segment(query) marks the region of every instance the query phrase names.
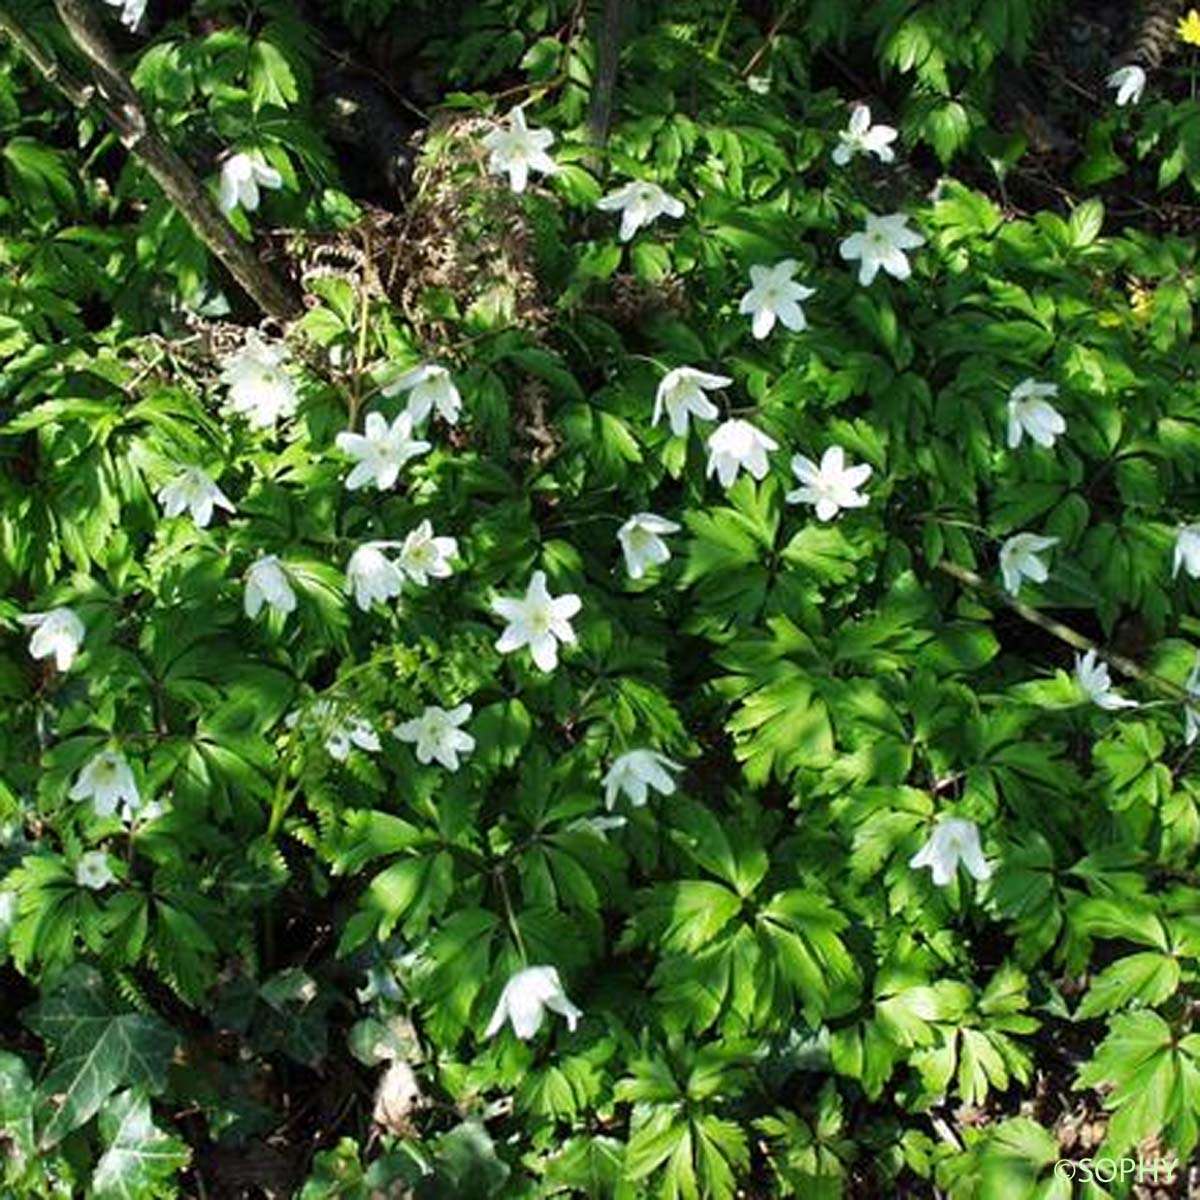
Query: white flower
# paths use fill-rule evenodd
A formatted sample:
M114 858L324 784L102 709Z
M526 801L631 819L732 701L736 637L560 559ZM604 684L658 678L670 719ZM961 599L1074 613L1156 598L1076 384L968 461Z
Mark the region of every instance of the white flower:
M944 818L937 825L923 848L910 859L910 868L931 867L933 884L946 887L956 876L960 862L977 881L984 882L991 876L991 868L984 858L981 847L978 828L973 821L957 818Z
M401 594L404 576L400 568L383 553L384 548L396 547L399 543L383 541L373 541L362 544L352 554L346 568L346 588L352 593L359 608L365 612L377 601L384 602Z
M1123 107L1131 103L1136 105L1140 101L1147 82L1147 75L1144 69L1137 65L1127 65L1114 71L1107 77L1106 86L1117 91L1116 104Z
M1023 577L1038 583L1048 580L1048 569L1037 555L1058 543L1058 537L1045 537L1028 533L1021 533L1008 538L1001 546L999 558L1005 589L1013 596L1018 595Z
M556 967L540 965L522 969L512 976L505 985L484 1036L490 1038L500 1031L506 1021L510 1022L517 1037L527 1041L540 1030L545 1009L558 1013L566 1019L569 1030L573 1032L582 1013L567 997Z
M652 513L634 513L620 528L617 535L623 552L628 574L634 580L640 580L648 568L668 562L670 556L669 548L660 535L675 533L681 528L678 524Z
M1057 384L1039 382L1031 378L1026 378L1011 390L1008 402L1008 419L1007 442L1010 449L1018 448L1025 433L1040 446L1050 448L1066 428L1066 421L1046 398L1058 396Z
M1174 550L1173 577L1177 576L1181 567L1185 568L1188 576L1192 578L1200 578L1200 525L1182 525L1178 530Z
M297 601L286 572L276 555L261 555L247 571L244 598L244 611L250 619L256 619L265 604L285 616L295 610Z
M121 9L120 18L121 23L132 31L136 29L141 22L147 6L147 0L105 0L111 7Z
M690 416L707 420L716 419L720 410L705 396L705 391L728 387L733 381L727 377L708 373L689 367L680 367L669 371L663 378L657 388L651 425L657 426L664 410L668 416L672 433L676 436L686 436Z
M356 746L365 751L373 753L382 749L378 737L369 721L362 717L342 711L330 699L318 698L307 708L307 716L325 736L324 746L329 755L338 762L344 762L348 759L351 747ZM300 721L301 713L293 712L285 720L289 728L295 728Z
M819 465L802 455L793 456L791 467L801 486L785 495L787 503L802 503L814 505L818 519L826 521L836 516L841 509L865 507L870 499L858 490L872 474L872 468L865 464L849 467L845 464L845 452L841 446L833 445L826 450Z
M508 126L493 130L483 140L484 147L490 152L489 171L494 174L508 174L512 191L522 193L525 189L530 171L548 175L557 172L556 162L545 152L554 140L554 135L550 130L528 129L522 106L517 106L510 112Z
M159 489L157 496L167 518L176 518L186 509L197 527L204 528L210 523L215 506L230 512L236 511L234 505L207 473L199 467L186 466L171 480Z
M279 172L268 165L259 152L233 154L222 163L219 189L220 207L227 216L239 205L247 212L256 212L260 201L260 188L275 190L282 187L283 179Z
M416 528L409 532L404 541L398 560L398 566L419 586L427 585L429 577L440 578L449 577L453 572L450 562L458 553L457 540L452 537L434 537L430 520L423 520Z
M899 136L896 129L886 125L872 125L870 109L867 105L859 104L853 108L847 129L839 133L839 144L835 147L832 157L836 165L846 166L856 154L874 154L881 162L888 163L894 161L894 152L890 145Z
M650 224L664 214L674 218L680 218L684 212L684 203L668 195L659 185L648 182L632 182L618 189L597 202L597 208L604 211L621 211L622 217L619 238L625 243L632 238L639 228Z
M18 915L18 897L16 892L11 890L0 890L0 938L6 937L15 923Z
M97 850L88 852L81 856L76 866L75 878L78 886L98 891L116 881L111 869L108 856L105 852Z
M141 799L133 772L123 755L114 750L104 750L95 755L81 770L74 785L68 794L70 799L78 801L91 799L98 817L112 816L120 805L123 809L122 818L129 821L141 805Z
M21 615L18 619L20 623L34 630L30 640L29 649L31 656L37 659L53 656L59 672L66 672L70 667L84 639L86 631L82 622L69 607L58 607L44 612L37 612Z
M296 412L298 395L294 381L283 367L288 357L284 348L265 345L255 332L247 335L246 345L227 361L220 379L229 389L229 405L232 410L246 417L252 428L263 429L273 426L279 418L288 418Z
M291 729L296 728L302 717L313 725L324 737L324 746L328 754L338 762L346 762L353 745L372 754L381 750L381 744L370 722L360 716L345 712L331 700L318 697L304 712L290 712L285 723Z
M664 795L672 795L676 789L676 784L668 770L681 770L682 766L657 751L649 749L637 749L623 754L613 762L602 781L605 791L606 807L611 810L620 794L624 794L635 807L646 804L649 789Z
M511 653L527 645L538 668L544 672L552 671L557 667L559 643L575 643L575 635L569 620L581 610L581 599L571 592L556 598L547 593L545 572L538 570L533 573L524 597L502 597L492 601L491 610L508 623L495 647L502 654Z
M427 764L435 760L450 771L458 771L460 754L469 754L477 745L473 736L459 728L472 714L472 704L465 703L449 710L436 706L427 706L419 717L400 724L394 730L394 736L402 741L416 744L415 754L420 763Z
M1083 655L1076 654L1075 665L1075 676L1079 685L1090 701L1106 711L1138 707L1137 702L1120 696L1112 690L1112 685L1107 664L1097 659L1095 650L1090 649Z
M373 412L366 416L364 434L358 434L348 430L339 433L335 440L337 448L357 462L345 482L346 489L354 491L372 482L381 491L390 489L395 485L401 469L408 460L425 453L431 448L430 443L412 438L413 420L408 411L399 414L390 426L381 414Z
M784 259L773 267L752 266L750 270L751 288L740 300L739 313L752 316L752 332L756 339L764 339L774 327L777 319L789 330L798 331L805 329L807 324L801 303L815 294L815 290L795 282L793 277L798 267L796 260Z
M408 392L407 411L414 426L426 420L432 411L436 411L450 425L456 424L460 415L462 403L461 397L448 370L438 365L425 364L407 372L381 390L388 397Z
M1200 734L1200 707L1189 702L1185 702L1185 744L1190 746ZM1200 701L1200 653L1198 654L1185 685L1186 690L1190 698Z
M727 488L734 482L740 468L744 468L757 480L762 481L768 470L767 453L778 448L778 443L745 420L732 419L719 426L708 439L709 458L707 466L706 477L716 473L722 485Z
M852 235L841 242L839 252L844 260L860 260L859 282L864 286L870 286L880 269L900 280L907 279L912 271L905 251L924 245L925 237L907 227L908 216L902 212L884 216L867 215L864 231Z

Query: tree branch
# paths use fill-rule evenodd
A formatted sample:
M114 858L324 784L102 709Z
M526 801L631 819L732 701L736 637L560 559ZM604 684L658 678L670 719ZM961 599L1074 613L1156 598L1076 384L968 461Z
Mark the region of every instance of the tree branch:
M265 314L286 323L302 311L298 297L263 263L227 221L189 166L159 134L125 75L101 25L84 0L54 0L56 8L71 37L91 66L92 84L83 84L61 69L57 61L30 36L10 13L0 8L0 29L7 33L41 74L77 108L96 107L101 111L129 152L140 162L210 251L222 262L239 285Z
M1072 628L1019 601L969 569L944 559L936 562L936 569L1004 604L1026 621L1035 625L1079 651L1094 651L1097 656L1127 676L1140 682L1154 686L1174 699L1187 703L1195 700L1184 688L1152 672L1146 670L1132 660L1118 653L1106 649Z
M620 53L624 12L624 0L603 0L603 11L595 38L596 48L596 75L593 83L589 106L588 119L589 137L594 147L601 149L606 145L611 124Z

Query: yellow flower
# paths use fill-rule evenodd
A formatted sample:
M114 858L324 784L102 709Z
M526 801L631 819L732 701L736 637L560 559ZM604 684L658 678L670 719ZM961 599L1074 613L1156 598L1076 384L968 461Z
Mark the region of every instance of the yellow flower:
M1179 21L1178 28L1178 36L1184 42L1190 45L1200 47L1200 12L1196 9L1191 9L1184 18Z

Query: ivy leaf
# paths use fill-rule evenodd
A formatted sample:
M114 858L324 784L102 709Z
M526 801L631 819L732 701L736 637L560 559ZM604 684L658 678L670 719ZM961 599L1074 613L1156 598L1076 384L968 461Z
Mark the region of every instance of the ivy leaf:
M190 1160L190 1152L181 1140L168 1134L154 1124L149 1100L131 1088L111 1098L100 1114L100 1133L107 1147L96 1167L92 1182L92 1200L149 1200L160 1195L159 1185L171 1179Z
M44 1109L51 1114L39 1137L42 1148L49 1148L94 1116L112 1093L122 1086L136 1086L156 1094L166 1086L166 1070L176 1047L176 1034L158 1016L113 1011L98 971L78 964L69 970L56 990L27 1012L24 1022L53 1047L48 1071L38 1091Z
M5 1154L14 1173L20 1173L26 1164L36 1156L33 1120L33 1106L34 1088L24 1061L16 1055L0 1051L0 1126L5 1142Z

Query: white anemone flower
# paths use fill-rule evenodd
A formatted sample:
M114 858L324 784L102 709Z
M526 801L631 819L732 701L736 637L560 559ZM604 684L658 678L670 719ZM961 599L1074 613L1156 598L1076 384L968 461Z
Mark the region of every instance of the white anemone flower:
M76 865L75 878L78 886L98 891L115 882L115 877L111 869L109 857L104 851L94 850L82 855Z
M650 224L663 215L678 218L684 214L684 204L679 200L670 196L659 185L649 182L631 182L597 201L597 208L603 211L619 211L622 215L619 237L622 242L628 242L640 228Z
M722 485L727 488L732 485L740 469L744 469L756 480L761 481L768 472L768 452L778 449L778 443L746 420L732 419L719 426L708 439L709 458L705 477L710 477L716 473Z
M6 939L17 919L18 913L18 897L15 891L7 889L0 891L0 939Z
M60 673L69 670L86 635L85 625L69 607L57 607L47 611L24 614L18 618L21 624L34 630L29 642L29 652L34 659L53 657Z
M991 877L991 868L983 856L978 828L973 821L959 818L944 818L937 824L925 845L910 861L909 865L915 869L927 867L931 869L933 883L941 888L948 885L955 879L960 863L980 883Z
M553 598L547 590L545 572L538 570L533 573L524 597L499 597L492 602L492 611L506 621L507 625L496 643L496 649L502 654L512 653L524 646L528 646L535 664L543 672L554 671L558 662L558 645L572 643L576 640L569 620L580 611L581 601L578 595L569 593Z
M794 259L784 259L772 267L752 266L750 270L751 286L739 302L739 314L752 316L752 336L760 340L766 337L778 321L794 332L804 330L807 326L806 317L801 304L815 294L816 290L797 283L794 278L799 265Z
M186 509L197 528L206 528L211 521L216 506L232 513L236 511L235 506L211 477L201 468L194 466L183 466L174 477L158 490L157 497L167 518L179 517Z
M426 586L430 577L444 578L454 574L450 561L458 555L458 547L456 538L434 536L431 522L426 519L406 535L398 560L398 565L411 580L420 586Z
M455 425L459 419L463 400L447 368L432 364L424 364L407 372L381 390L388 397L408 393L407 411L414 426L422 424L434 410L450 425Z
M136 30L143 18L147 5L147 0L105 0L111 7L121 10L119 19L123 25L132 31Z
M544 1013L547 1009L564 1016L572 1033L583 1013L567 997L557 969L547 965L538 965L521 969L509 979L504 988L484 1034L486 1038L494 1037L508 1021L519 1039L528 1040L536 1035L542 1024Z
M370 722L364 717L340 709L332 700L323 697L315 699L304 713L292 712L285 721L289 728L296 728L303 714L324 736L324 746L328 754L337 762L346 762L353 746L369 753L378 753L381 748L381 743Z
M285 348L266 345L254 331L247 335L246 344L226 361L220 379L229 388L229 408L246 418L253 429L272 428L279 419L293 416L298 405L298 392L294 381L285 369L287 354Z
M839 142L832 154L833 161L840 166L846 166L857 154L872 154L884 163L891 163L895 156L891 144L898 137L898 130L885 124L872 125L870 107L864 104L856 104L852 111L847 128L839 133Z
M911 274L911 267L905 251L924 245L926 239L919 233L907 228L908 216L902 212L884 216L867 214L864 229L843 240L838 251L845 261L859 261L859 283L868 287L881 269L898 280L906 280Z
M1185 703L1185 744L1191 746L1200 734L1200 653L1198 653L1192 669L1185 683L1185 688L1190 700Z
M546 152L554 140L554 135L550 130L530 129L527 125L522 105L509 112L507 125L493 130L483 140L484 148L490 152L488 170L494 174L507 174L513 191L519 194L525 191L530 171L552 176L557 170L557 165Z
M258 152L233 154L222 163L219 188L220 206L223 212L228 215L239 205L246 212L256 212L260 202L260 189L276 190L282 187L283 179L280 173L268 164Z
M418 762L426 765L434 761L453 772L459 769L459 755L472 753L476 744L474 737L460 728L472 715L472 706L469 702L448 710L437 706L427 706L419 716L395 727L393 736L402 741L415 744L415 752Z
M623 754L612 763L603 780L606 807L611 810L620 795L624 794L634 807L645 806L650 789L666 796L676 791L676 782L669 772L673 770L683 770L682 766L656 750L648 749L636 749Z
M1107 664L1098 660L1095 649L1090 649L1083 655L1076 654L1075 663L1075 677L1078 684L1090 702L1107 711L1139 707L1137 702L1121 696L1114 691Z
M1008 402L1007 444L1011 450L1017 448L1026 434L1037 444L1046 448L1052 447L1055 441L1066 429L1065 419L1048 400L1058 396L1058 385L1026 378L1011 390Z
M1180 526L1177 532L1173 557L1173 577L1177 577L1182 566L1185 570L1190 578L1200 578L1200 525L1190 524Z
M380 413L372 412L366 416L364 433L360 434L347 430L339 433L334 441L338 449L356 462L345 482L346 490L355 491L371 483L380 491L391 489L397 482L401 469L409 460L426 453L432 444L412 437L413 421L409 411L399 414L390 425Z
M1147 82L1147 72L1140 66L1133 64L1118 68L1107 77L1105 86L1116 91L1115 102L1120 108L1130 104L1136 105L1140 102Z
M627 570L631 580L640 580L649 568L662 565L670 559L670 550L662 536L680 531L680 525L648 511L634 514L623 523L617 534L623 553Z
M826 450L819 465L803 455L795 455L790 465L801 487L787 493L785 498L788 503L801 503L814 506L818 520L827 521L835 517L841 510L865 507L870 499L859 490L872 473L872 467L866 464L847 466L844 448L835 444Z
M1012 596L1017 597L1023 578L1042 584L1049 578L1048 568L1038 555L1057 544L1058 537L1045 537L1029 533L1019 533L1005 540L1000 549L999 560L1005 588Z
M686 436L690 418L713 420L719 416L719 411L704 393L729 386L733 382L731 378L698 370L690 367L679 367L669 371L659 383L656 393L651 426L657 426L665 410L674 436Z
M397 547L398 543L390 541L371 541L358 546L351 556L346 569L346 590L352 593L360 610L367 612L377 602L385 602L400 595L403 588L404 574L398 565L387 557L383 550Z
M129 821L141 806L141 798L133 772L125 757L119 751L108 749L97 753L81 770L68 795L70 799L78 801L91 800L97 815L103 817L113 816L120 806L123 820Z
M245 575L244 610L249 619L256 619L265 605L284 616L295 610L297 601L286 571L277 555L260 555Z

